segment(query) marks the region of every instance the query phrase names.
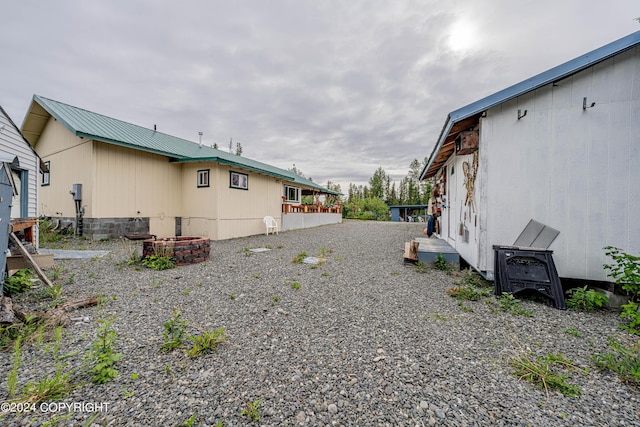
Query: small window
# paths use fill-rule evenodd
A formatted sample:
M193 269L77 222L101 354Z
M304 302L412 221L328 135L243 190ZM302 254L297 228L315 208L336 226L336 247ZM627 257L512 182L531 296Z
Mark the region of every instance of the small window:
M48 186L50 183L50 161L49 161L44 162L44 163L46 171L43 172L42 177L42 186Z
M204 170L198 170L197 173L197 187L200 188L205 187L209 187L210 185L210 172L209 168Z
M232 188L248 190L248 175L231 171L230 174L230 187Z
M287 202L291 202L300 203L300 189L297 187L284 186L285 197Z

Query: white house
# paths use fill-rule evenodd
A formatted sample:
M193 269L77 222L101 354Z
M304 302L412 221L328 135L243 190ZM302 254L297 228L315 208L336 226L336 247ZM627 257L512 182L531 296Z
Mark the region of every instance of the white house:
M13 197L11 213L11 218L19 218L36 217L38 213L37 209L38 205L37 201L41 167L40 159L29 143L24 138L18 128L0 105L0 153L6 158L11 157L11 169L13 182L17 190Z
M449 113L437 142L421 175L421 179L434 178L443 192L439 236L453 247L470 265L490 278L494 275L493 245L511 245L530 220L534 219L561 232L550 247L560 277L585 280L610 281L602 265L609 261L602 248L610 244L633 254L640 254L640 31L630 35Z

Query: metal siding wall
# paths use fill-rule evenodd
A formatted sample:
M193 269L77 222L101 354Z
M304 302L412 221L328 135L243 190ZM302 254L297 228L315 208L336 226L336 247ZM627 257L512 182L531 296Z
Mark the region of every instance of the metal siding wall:
M181 193L182 179L181 164L170 163L166 157L103 143L96 143L96 160L95 211L91 217L148 217L157 221L153 224L169 221L171 225L161 225L162 234L166 236L166 230L174 229L174 218L182 214L182 198ZM170 235L175 235L173 230Z
M636 48L631 51L570 77L490 110L484 120L480 142L482 160L487 162L483 207L487 212L487 232L481 245L487 256L483 264L487 270L493 270L492 244L511 244L530 219L534 218L561 231L560 235L551 247L560 276L593 280L608 280L601 265L607 261L602 248L607 245L616 245L633 254L640 253L640 230L637 213L640 209L640 168L635 167L640 161L640 147L637 136L640 131L640 50ZM527 116L517 121L517 108L529 110ZM583 111L582 105L585 95L588 103L596 102L596 106Z
M75 217L75 207L74 202L69 192L72 188L72 183L83 183L83 205L87 205L87 217L92 209L92 201L91 190L93 183L93 165L91 141L84 141L71 133L61 124L54 119L50 118L35 147L34 147L43 160L51 162L50 186L39 187L39 213L48 216L60 216ZM87 167L72 167L75 165L87 165ZM62 212L62 215L57 215L56 212Z
M222 182L218 170L219 166L215 163L187 163L182 165L182 197L183 201L182 224L183 235L206 236L214 240L218 240L217 225L217 218L218 194L220 186L224 185L228 185L228 176L226 181ZM210 169L210 187L197 188L197 171L203 169Z
M219 194L218 225L218 239L224 239L259 234L264 232L264 224L262 220L265 215L270 215L280 221L283 187L282 183L278 183L274 177L257 174L220 165L218 176L220 176ZM231 170L247 174L249 178L248 190L233 189L229 187L229 174Z

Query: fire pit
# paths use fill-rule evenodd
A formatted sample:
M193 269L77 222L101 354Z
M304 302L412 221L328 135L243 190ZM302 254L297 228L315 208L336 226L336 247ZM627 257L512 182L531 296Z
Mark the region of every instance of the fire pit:
M160 255L172 257L175 261L177 265L187 265L202 262L208 260L210 256L210 238L206 237L182 236L177 237L150 239L143 240L143 256Z

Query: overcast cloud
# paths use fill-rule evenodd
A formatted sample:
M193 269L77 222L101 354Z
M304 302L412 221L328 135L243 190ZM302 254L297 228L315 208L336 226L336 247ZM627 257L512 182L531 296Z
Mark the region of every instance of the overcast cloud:
M636 0L559 0L323 1L240 1L184 0L175 3L144 0L40 1L5 1L0 8L0 49L2 53L0 103L19 127L34 94L39 95L150 128L197 142L201 131L203 143L227 149L230 138L242 144L244 156L284 168L295 166L318 183L338 182L346 193L349 182L365 184L379 165L399 181L407 172L411 159L428 157L449 112L640 29L640 6Z

